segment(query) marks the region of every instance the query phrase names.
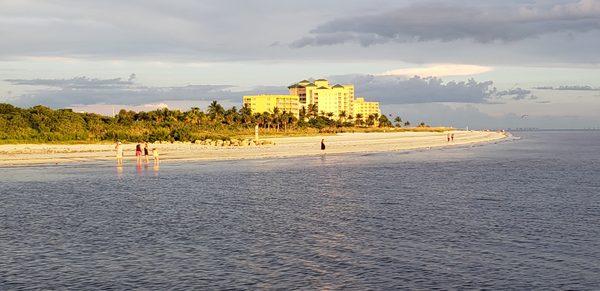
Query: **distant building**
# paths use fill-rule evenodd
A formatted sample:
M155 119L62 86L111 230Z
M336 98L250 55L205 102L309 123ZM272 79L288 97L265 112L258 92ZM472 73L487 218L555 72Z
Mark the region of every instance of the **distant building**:
M376 114L377 116L381 115L380 106L379 107L379 102L369 102L365 101L365 99L361 97L362 98L357 98L354 100L353 107L353 113L352 113L355 117L359 114L361 114L362 118L362 119L366 119L369 115Z
M274 107L278 107L280 111L288 111L299 117L299 112L303 107L308 115L310 110L316 110L315 114L320 114L329 115L335 119L339 119L341 115L346 118L360 114L366 119L372 114L380 114L379 102L368 102L363 98L359 98L355 99L355 89L353 84L338 84L331 86L328 80L324 79L317 79L312 82L308 80L303 80L288 87L289 91L289 95L266 95L244 96L244 105L249 106L253 113L273 112Z
M355 89L353 84L346 84L342 85L338 84L331 86L326 79L319 79L312 82L305 80L301 81L288 87L290 91L290 95L295 95L299 96L300 106L308 110L311 104L316 105L319 114L333 114L333 118L338 119L344 114L346 118L351 116L356 117L357 114L361 114L365 120L370 114L381 114L379 102L369 102L362 98L355 99Z
M338 85L330 86L328 80L324 79L318 79L312 83L306 80L301 81L288 87L290 91L290 95L295 95L299 96L301 106L308 110L308 105L314 104L317 105L318 113L332 113L336 120L343 111L347 117L352 114L352 105L354 98L354 86L350 84L346 85Z
M287 112L292 114L297 117L299 117L299 113L300 103L298 95L250 95L243 97L243 105L249 107L252 113L264 113L262 112L274 113L274 109L278 107L279 113Z

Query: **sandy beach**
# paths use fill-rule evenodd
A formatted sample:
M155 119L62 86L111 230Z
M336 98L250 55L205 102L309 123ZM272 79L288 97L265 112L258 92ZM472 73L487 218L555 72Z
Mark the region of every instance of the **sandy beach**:
M160 154L161 162L166 162L176 160L224 160L270 158L317 155L322 154L320 147L320 139L324 137L327 148L325 152L331 154L397 151L462 145L494 141L507 137L507 133L488 131L453 131L455 137L453 142L447 142L446 137L447 133L431 132L356 133L346 133L329 136L316 136L273 138L267 138L272 144L259 146L231 147L203 145L188 143L151 144L149 148L157 148ZM17 145L0 145L0 166L10 166L44 164L58 164L84 162L114 160L115 156L114 144L93 144L71 145L37 144L19 144ZM135 144L125 144L125 163L135 163Z

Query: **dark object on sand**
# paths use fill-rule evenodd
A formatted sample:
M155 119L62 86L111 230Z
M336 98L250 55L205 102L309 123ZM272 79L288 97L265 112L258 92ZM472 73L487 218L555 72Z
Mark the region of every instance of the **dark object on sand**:
M321 144L321 150L325 150L326 147L324 143L324 139L322 139Z

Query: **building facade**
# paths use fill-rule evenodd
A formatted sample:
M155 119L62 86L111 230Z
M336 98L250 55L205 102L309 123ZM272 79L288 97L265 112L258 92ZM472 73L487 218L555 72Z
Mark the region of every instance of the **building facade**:
M274 109L278 108L280 113L284 111L294 114L297 118L301 109L304 108L307 114L324 115L336 119L340 119L347 120L351 115L354 119L359 113L363 120L367 119L369 115L376 114L380 115L379 102L371 102L367 101L363 98L355 98L355 89L353 84L342 84L330 85L328 80L324 79L318 79L313 81L303 80L288 87L289 91L289 95L260 95L244 96L243 99L244 106L248 106L253 113L262 113L264 112L273 113ZM309 112L311 110L317 112Z
M381 115L380 107L379 102L371 102L365 101L365 99L361 97L355 99L353 105L353 113L352 113L355 118L358 116L362 116L361 120L363 120L367 119L369 115L371 115L376 114L377 116Z
M300 103L299 96L295 95L251 95L243 97L243 105L248 107L253 114L258 113L274 113L274 109L278 107L279 113L285 112L284 111L292 114L298 118L299 117Z
M356 110L354 105L355 101L355 89L353 84L346 84L342 85L338 84L331 86L327 79L319 79L312 82L305 80L301 81L288 87L290 94L299 96L300 106L308 110L310 104L314 104L317 108L317 113L331 116L335 119L345 119L351 116L356 116L356 112L363 114L365 112L380 113L378 102L366 102L363 97Z

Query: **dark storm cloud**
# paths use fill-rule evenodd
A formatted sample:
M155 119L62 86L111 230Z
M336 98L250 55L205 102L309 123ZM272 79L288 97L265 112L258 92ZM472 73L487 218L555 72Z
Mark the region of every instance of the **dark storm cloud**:
M555 5L540 5L468 6L457 4L431 3L419 3L389 12L372 15L340 18L320 25L311 31L312 35L301 38L291 44L292 47L318 46L338 44L353 41L365 46L379 43L394 42L410 42L471 40L479 43L502 42L512 42L560 32L579 33L600 29L600 0L583 0L582 1Z

